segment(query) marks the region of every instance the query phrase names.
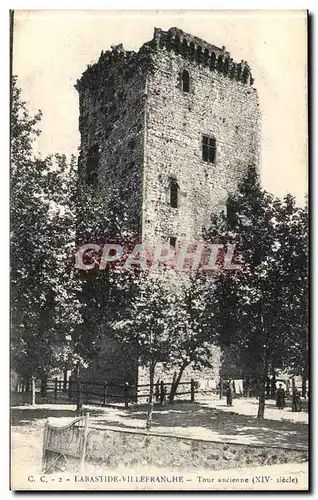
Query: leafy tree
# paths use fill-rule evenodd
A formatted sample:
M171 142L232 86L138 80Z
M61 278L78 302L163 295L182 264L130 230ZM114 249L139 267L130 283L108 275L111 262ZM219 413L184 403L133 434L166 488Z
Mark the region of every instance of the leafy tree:
M177 276L166 270L161 272L153 273L145 272L133 278L134 290L131 295L131 299L125 310L121 312L121 317L114 321L113 327L119 340L129 345L137 354L142 365L148 365L150 385L147 424L147 429L151 426L155 373L156 366L159 362L167 365L176 365L180 368L172 386L170 399L172 403L185 368L191 364L197 367L208 366L214 339L213 332L213 324L211 311L212 301L210 301L212 281L197 273L187 276ZM174 284L178 278L178 287Z
M170 327L172 335L175 340L169 354L169 360L164 364L169 365L177 366L179 369L173 381L169 398L171 403L173 401L183 374L185 369L190 365L197 369L204 367L211 367L211 359L216 342L214 297L215 289L213 280L202 272L189 272L188 276L183 279L183 284L173 300L172 305Z
M274 374L276 369L286 369L306 358L307 343L307 292L306 275L307 271L306 254L306 221L305 210L296 207L294 199L288 194L283 200L279 200L261 188L255 169L250 168L236 195L229 197L227 215L223 214L213 219L213 226L207 233L208 237L215 238L218 230L218 238L224 241L235 241L243 261L243 270L235 275L221 275L216 280L216 316L219 320L219 340L221 344L237 346L244 354L249 365L254 367L260 381L260 391L258 417L263 419L265 404L265 384L270 370ZM295 296L295 285L299 294Z
M37 157L33 152L34 140L40 133L37 126L41 117L40 112L33 117L29 115L26 105L21 98L21 90L17 87L17 79L13 77L11 99L11 272L12 368L25 378L46 376L53 367L62 367L70 346L66 340L74 323L78 322L74 283L71 278L71 261L67 257L74 238L74 222L69 201L74 184L74 158L68 165L65 156L57 155L44 158Z

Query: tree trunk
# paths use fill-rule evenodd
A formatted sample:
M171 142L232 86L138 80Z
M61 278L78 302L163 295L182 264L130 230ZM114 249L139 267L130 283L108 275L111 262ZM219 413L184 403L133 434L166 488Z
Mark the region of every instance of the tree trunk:
M266 396L265 389L268 376L268 356L269 334L269 329L265 327L263 314L261 312L260 316L261 330L263 334L264 343L263 346L263 368L262 372L259 399L258 411L257 418L260 419L264 419L265 405Z
M67 379L68 371L66 367L63 372L63 393L66 393L67 391Z
M188 365L190 363L184 363L180 368L179 372L176 379L174 383L172 383L169 398L169 402L172 403L176 394L177 390L179 384L183 373L185 369Z
M147 416L146 429L150 429L152 421L152 417L154 404L154 397L153 399L154 391L154 384L155 366L155 362L151 360L150 365L149 371L150 379L150 388L149 392L148 411Z
M265 389L268 373L268 350L266 346L265 348L264 357L264 361L262 377L261 381L259 399L258 411L257 418L260 419L264 419L265 404L266 396Z
M41 379L41 397L46 397L47 383L47 374L44 374Z
M219 394L219 399L222 399L223 397L223 379L220 379L220 383Z
M262 381L261 388L261 389L259 397L259 401L257 418L260 419L264 419L265 403L265 385Z
M33 375L31 378L31 405L34 406L35 404L35 378Z
M78 376L76 383L77 381L77 401L76 414L77 416L81 416L82 414L83 401L82 392L81 382L79 377Z

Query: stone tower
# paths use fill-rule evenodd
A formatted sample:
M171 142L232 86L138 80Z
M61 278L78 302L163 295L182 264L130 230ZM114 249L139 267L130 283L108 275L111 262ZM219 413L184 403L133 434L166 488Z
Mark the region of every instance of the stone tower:
M113 46L111 50L102 53L97 63L88 67L76 85L79 95L80 114L79 125L81 140L79 172L82 181L93 187L104 186L109 200L119 194L128 212L127 229L133 232L138 240L151 245L160 239L174 245L186 240L194 243L202 240L202 230L209 222L211 213L225 209L228 194L234 192L248 167L259 163L259 135L260 113L257 93L249 66L245 61L235 63L224 47L220 48L176 28L165 31L155 28L152 40L144 44L137 52L124 50L122 45Z
M143 45L137 53L125 51L121 44L101 54L98 63L88 67L76 85L79 93L81 146L80 174L88 183L106 186L109 194L117 190L126 204L130 228L145 242L160 238L166 240L170 238L200 240L203 226L208 223L211 212L223 210L228 194L236 190L239 181L249 165L257 166L259 159L259 130L260 114L257 94L248 64L244 61L235 64L224 47L220 48L175 28L165 31L155 28L153 39Z

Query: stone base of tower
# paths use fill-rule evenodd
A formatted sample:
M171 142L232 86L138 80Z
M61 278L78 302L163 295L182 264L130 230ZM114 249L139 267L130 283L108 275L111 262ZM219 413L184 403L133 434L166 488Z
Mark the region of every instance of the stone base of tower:
M129 386L135 387L137 383L138 371L138 359L130 348L125 346L109 336L105 337L101 343L99 351L86 369L82 369L80 375L83 382L88 381L96 384L100 384L106 382L109 387L110 394L115 394L122 395L125 383L128 382Z
M204 390L212 390L216 389L219 378L219 374L221 366L221 351L219 347L213 346L213 355L209 359L210 367L195 368L193 364L186 367L182 375L181 382L189 382L188 390L189 390L191 378L195 381L198 388ZM170 365L168 366L163 363L157 363L155 371L155 383L162 381L166 384L172 384L175 372L178 376L179 368L177 365ZM149 367L145 366L138 366L138 385L140 386L145 384L149 384ZM167 387L167 395L170 391L169 385ZM184 398L190 398L190 394Z

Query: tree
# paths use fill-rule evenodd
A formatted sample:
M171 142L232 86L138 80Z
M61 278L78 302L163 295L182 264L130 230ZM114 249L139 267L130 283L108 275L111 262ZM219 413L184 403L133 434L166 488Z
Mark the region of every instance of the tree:
M173 307L171 314L170 329L174 339L174 342L169 354L169 361L165 364L170 365L178 366L179 370L173 381L169 398L171 403L174 399L175 395L185 369L190 365L198 369L211 366L210 360L213 355L213 350L216 344L216 336L214 312L214 297L215 289L213 280L200 271L189 271L188 275L183 281L183 285L171 303Z
M115 321L113 327L120 341L129 344L137 352L140 364L149 365L149 375L150 385L148 401L148 413L146 427L150 428L152 420L155 367L159 360L166 359L169 354L171 346L173 341L169 324L169 320L171 313L171 296L164 287L160 279L155 276L151 277L147 273L136 277L135 282L138 288L138 292L133 294L132 299L125 312L124 317Z
M71 262L67 255L74 240L74 223L69 202L74 186L74 158L69 165L64 155L56 155L43 158L37 157L33 151L34 140L40 133L37 127L41 117L40 112L33 117L29 115L26 105L21 98L21 93L15 76L12 82L11 105L11 311L12 325L11 346L12 367L23 377L29 379L35 376L46 377L52 367L62 367L66 353L70 348L65 339L73 324L78 322L74 284L71 278Z
M307 331L306 324L307 314L306 310L307 292L306 276L307 272L306 253L306 218L304 210L296 207L294 199L289 195L280 200L264 190L262 190L255 170L250 168L236 195L229 197L227 215L223 214L213 219L213 226L207 233L210 238L216 238L218 229L218 238L224 241L235 241L243 261L242 272L235 275L222 275L216 279L217 297L224 298L216 301L216 318L219 318L220 344L235 345L244 352L250 364L255 366L260 382L260 391L258 417L264 419L265 397L265 384L270 370L274 374L276 369L290 368L296 351L306 358L306 345ZM225 295L236 299L228 301ZM298 294L295 298L295 284ZM295 345L291 346L291 337Z
M172 280L171 271L153 273L145 272L134 276L131 291L131 299L125 310L121 310L120 315L114 322L113 327L120 342L126 343L137 353L140 364L149 366L149 373L150 387L148 401L147 429L150 427L153 408L153 396L156 365L160 362L166 365L176 365L180 368L172 386L170 396L170 403L173 400L185 368L191 364L197 367L203 366L209 366L209 359L214 340L213 317L213 303L211 289L213 282L202 275L195 273L182 277L174 275ZM174 285L179 278L178 286Z

